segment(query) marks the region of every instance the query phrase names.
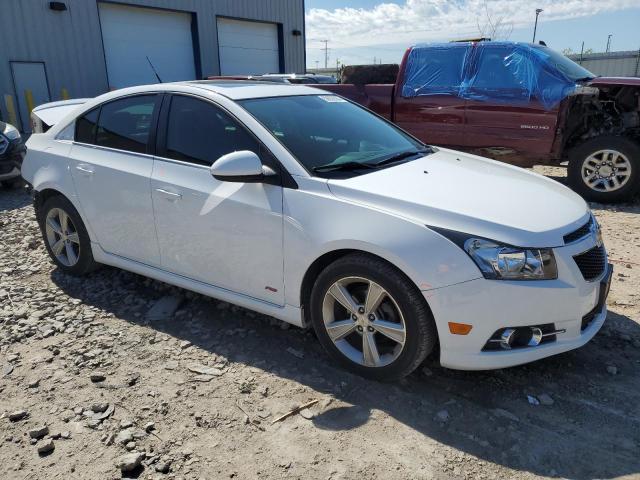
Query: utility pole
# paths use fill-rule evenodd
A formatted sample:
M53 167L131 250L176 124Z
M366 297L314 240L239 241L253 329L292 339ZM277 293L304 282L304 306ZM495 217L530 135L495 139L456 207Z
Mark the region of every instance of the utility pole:
M613 34L609 34L608 36L606 50L607 53L610 52L611 39L612 35Z
M580 57L579 64L582 65L583 60L584 44L584 40L582 43Z
M325 53L325 69L328 68L328 50L329 52L328 45L328 41L330 40L321 40L321 42L324 42L325 46L323 49Z
M543 12L543 9L537 8L535 11L536 16L535 21L532 44L533 43L535 43L537 27L539 13Z

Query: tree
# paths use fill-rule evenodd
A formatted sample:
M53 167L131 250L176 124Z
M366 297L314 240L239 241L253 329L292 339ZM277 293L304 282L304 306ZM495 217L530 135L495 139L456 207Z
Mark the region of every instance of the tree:
M512 33L513 29L513 22L507 21L505 16L493 17L489 10L486 0L483 1L484 12L484 16L481 20L480 16L476 21L479 33L482 38L489 38L495 40L508 40Z
M578 55L579 53L572 50L573 49L569 47L562 50L563 55L568 56L574 55ZM589 48L587 49L586 49L582 52L584 55L593 53L593 49Z

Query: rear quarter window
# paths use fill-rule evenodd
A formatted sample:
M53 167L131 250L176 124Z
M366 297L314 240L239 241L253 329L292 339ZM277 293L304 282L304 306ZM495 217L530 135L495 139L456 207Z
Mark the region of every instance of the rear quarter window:
M93 144L95 143L95 139L96 129L99 111L99 108L95 108L77 119L75 125L75 141L80 143Z
M96 145L138 153L146 153L157 96L154 94L129 97L109 102L102 105L99 117L96 135Z
M444 46L421 47L412 49L406 63L402 93L402 97L412 97L433 94L452 94L457 95L464 77L464 65L469 47L465 45L455 46L446 45Z

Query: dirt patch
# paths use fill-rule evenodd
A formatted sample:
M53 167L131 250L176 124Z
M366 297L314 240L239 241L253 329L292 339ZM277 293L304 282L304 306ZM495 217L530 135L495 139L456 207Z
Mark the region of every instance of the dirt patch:
M42 244L27 194L0 189L0 478L63 478L317 478L321 479L512 478L554 477L587 478L639 477L640 469L640 205L593 206L616 269L609 303L611 311L601 332L584 348L522 367L486 372L455 372L429 362L402 383L378 384L346 373L330 364L312 333L242 309L116 269L104 268L81 280L65 276L53 267ZM274 423L281 416L314 400L318 401ZM543 173L562 177L562 170L541 169Z

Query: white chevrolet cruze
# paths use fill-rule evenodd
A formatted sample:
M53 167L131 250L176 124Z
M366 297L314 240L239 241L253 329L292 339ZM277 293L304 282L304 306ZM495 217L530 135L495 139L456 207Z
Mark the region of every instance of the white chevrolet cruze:
M394 379L411 373L431 352L438 352L442 366L458 369L493 369L525 363L582 346L594 336L604 322L611 270L597 223L582 199L559 183L516 167L446 149L427 146L380 117L340 97L310 87L229 81L225 82L188 82L126 88L90 100L58 120L46 133L31 135L22 174L33 187L36 212L48 252L60 270L83 275L101 264L115 266L267 314L299 326L311 325L330 356L354 372L375 379Z

